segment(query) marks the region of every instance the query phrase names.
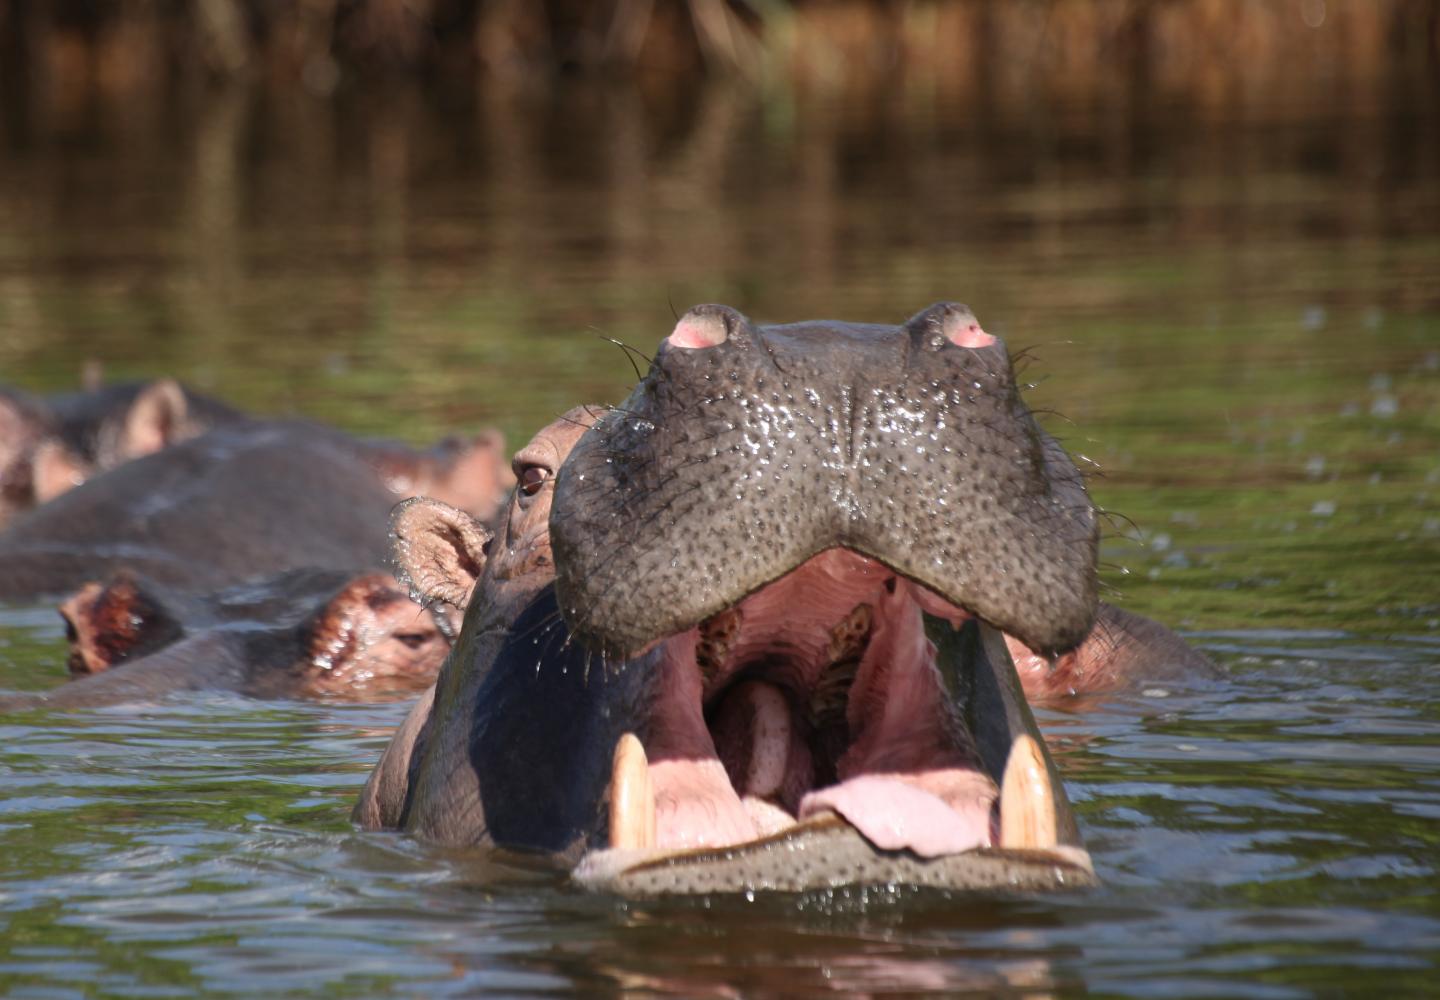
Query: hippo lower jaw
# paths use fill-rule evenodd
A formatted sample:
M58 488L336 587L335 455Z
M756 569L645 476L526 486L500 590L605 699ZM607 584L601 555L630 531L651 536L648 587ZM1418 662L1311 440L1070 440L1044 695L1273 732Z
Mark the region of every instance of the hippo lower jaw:
M1094 874L1000 638L970 650L946 638L971 619L967 613L877 561L845 549L830 549L700 625L655 644L641 660L659 673L643 736L626 732L615 748L609 789L608 848L587 854L572 875L582 885L636 895L762 890L796 891L850 884L900 883L962 889L1061 889L1094 884Z
M573 880L585 888L633 897L750 892L802 892L846 886L899 885L970 891L1060 891L1094 887L1097 883L1089 853L1080 846L1057 843L1053 790L1036 743L1022 735L1013 748L996 807L997 843L928 857L909 849L885 850L843 816L828 810L815 811L752 840L717 847L673 849L642 845L654 833L655 813L653 793L642 751L631 733L617 745L610 820L611 843L628 844L588 853L572 873Z

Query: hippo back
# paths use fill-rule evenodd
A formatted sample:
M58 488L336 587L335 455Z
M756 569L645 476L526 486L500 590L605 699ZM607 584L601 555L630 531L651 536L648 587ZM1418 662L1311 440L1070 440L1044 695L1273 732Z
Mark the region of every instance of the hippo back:
M253 421L226 427L124 465L90 481L17 519L0 536L0 600L21 601L62 593L125 566L165 585L214 590L253 577L299 567L358 568L382 564L387 552L387 515L395 499L349 438L340 433L305 423Z

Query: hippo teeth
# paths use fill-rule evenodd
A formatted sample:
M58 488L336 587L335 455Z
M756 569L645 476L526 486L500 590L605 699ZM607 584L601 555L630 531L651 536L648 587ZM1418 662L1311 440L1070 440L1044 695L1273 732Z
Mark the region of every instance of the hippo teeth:
M1013 742L1004 770L1000 795L1000 846L1006 848L1053 848L1058 844L1057 827L1053 791L1041 749L1029 734L1021 734Z
M827 660L832 664L859 657L863 653L868 642L874 618L874 609L869 603L859 603L845 617L831 629L827 645Z
M732 646L743 624L743 615L739 607L733 607L711 617L700 625L696 650L696 662L707 686L713 683L725 663L729 658Z
M810 718L817 730L826 733L829 738L838 737L842 748L848 737L846 710L862 657L868 645L875 611L870 604L860 603L850 613L831 629L826 650L827 667L817 680L810 697Z
M790 709L785 696L778 687L768 683L748 681L730 691L719 709L713 725L713 733L719 756L737 793L759 799L775 799L780 796L787 771L793 732Z
M656 815L655 800L646 753L639 739L632 733L624 733L617 742L612 761L609 814L609 842L611 847L645 849L653 847L656 841Z

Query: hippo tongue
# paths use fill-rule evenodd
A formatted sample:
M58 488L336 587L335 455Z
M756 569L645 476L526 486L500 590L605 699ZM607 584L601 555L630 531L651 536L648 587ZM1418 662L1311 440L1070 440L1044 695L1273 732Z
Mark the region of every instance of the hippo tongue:
M951 797L949 801L901 776L865 775L805 795L798 816L803 820L830 810L840 815L877 847L886 850L907 849L926 859L991 845L992 784L981 775L970 774L977 779L973 796Z

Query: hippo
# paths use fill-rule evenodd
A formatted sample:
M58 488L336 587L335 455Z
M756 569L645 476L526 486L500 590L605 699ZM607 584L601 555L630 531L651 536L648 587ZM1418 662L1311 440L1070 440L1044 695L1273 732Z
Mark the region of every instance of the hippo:
M1166 683L1191 684L1219 679L1222 675L1215 664L1163 624L1102 601L1097 606L1095 623L1085 640L1072 650L1046 656L1036 652L1009 634L1003 636L1027 697L1033 701L1051 701L1077 695L1094 695L1131 690L1141 684Z
M242 414L219 401L197 393L168 378L146 382L131 382L36 398L11 389L0 389L0 526L20 512L46 502L96 474L242 418Z
M1011 657L1012 644L1036 674L1064 662L1067 686L1117 682L1149 642L1163 661L1184 644L1161 626L1115 641L1132 616L1103 615L1096 584L1097 518L1078 471L1022 404L1006 350L961 306L941 302L897 327L823 321L760 327L726 306L699 306L683 316L628 399L612 410L572 410L515 455L516 491L495 538L479 550L465 544L464 517L420 501L396 512L397 560L420 594L453 603L474 589L460 635L435 684L405 719L364 788L353 817L365 829L398 829L441 845L490 845L553 855L580 884L636 896L903 883L961 889L1050 890L1095 884L1093 869Z
M449 442L430 452L405 451L404 446L359 442L338 431L300 421L251 421L231 424L112 469L14 520L0 535L0 601L20 602L64 594L122 568L138 573L158 586L204 593L287 570L306 567L355 572L384 564L390 550L385 527L391 507L413 491L427 490L462 501L480 517L492 516L511 482L498 435L486 432L469 443Z
M54 416L61 443L98 473L190 439L215 428L244 420L246 415L219 400L197 392L168 377L151 381L118 383L45 397L44 403Z
M61 443L54 416L38 401L15 390L0 387L0 528L22 512L40 504L83 481L88 472L83 462Z
M462 509L482 520L488 520L498 512L514 483L506 457L505 437L497 430L487 429L467 437L450 435L423 452L398 442L380 439L362 439L359 443L360 453L381 475L387 487L398 500L423 495Z
M0 696L0 711L91 707L139 700L152 701L181 691L228 690L259 699L386 700L415 694L432 683L449 646L452 627L415 605L389 572L346 573L306 568L235 586L201 597L170 590L123 570L107 581L88 584L61 606L71 648L69 666L76 680L46 692Z

